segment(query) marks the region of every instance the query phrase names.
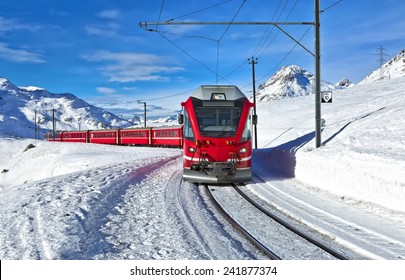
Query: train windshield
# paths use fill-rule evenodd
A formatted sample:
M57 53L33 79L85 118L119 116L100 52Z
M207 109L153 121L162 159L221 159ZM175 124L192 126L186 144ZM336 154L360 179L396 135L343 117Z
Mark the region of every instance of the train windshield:
M222 106L218 107L212 106L204 107L197 107L195 111L201 135L209 137L226 137L235 136L240 119L241 116L242 106L238 107L228 107Z

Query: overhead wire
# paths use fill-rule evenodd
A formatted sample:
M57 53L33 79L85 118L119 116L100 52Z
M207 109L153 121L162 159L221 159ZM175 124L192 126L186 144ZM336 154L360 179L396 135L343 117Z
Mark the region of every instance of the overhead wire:
M243 0L239 8L235 14L218 40L217 45L217 62L216 69L217 67L216 83L218 83L219 71L219 46L221 41L226 33L229 29L232 24L239 13L244 5L246 1L247 0Z
M277 28L277 32L267 46L264 49L264 44L268 41L276 26L272 25L272 28L269 34L268 31L270 29L270 25L269 25L263 35L261 39L253 52L251 56L260 58L267 50L272 44L275 40L280 32ZM286 1L282 7L282 3L285 1L281 0L278 5L272 17L271 21L273 22L276 17L276 21L279 21L281 17L286 9L289 2L289 0ZM248 66L245 59L240 65L225 76L226 78L230 78L238 73ZM295 8L299 0L296 0L288 14L285 18L286 22ZM278 65L287 58L286 57L281 60L277 65ZM290 51L288 54L292 53Z
M268 25L265 32L263 34L261 38L254 51L252 52L251 57L258 56L257 53L259 52L258 49L260 50L268 39L274 29L274 26L272 26ZM246 60L243 60L243 62L233 70L224 77L229 78L235 75L241 71L245 68L249 66L246 64ZM276 16L283 2L283 0L281 0L278 5L270 21L274 21L274 19ZM279 19L281 15L284 10L286 5L284 5L284 7L281 11L279 16L277 20ZM272 27L272 30L271 30L269 35L266 36L267 33L270 27ZM266 39L263 43L264 38L266 38ZM288 2L290 0L287 0L287 4Z
M168 22L179 19L180 18L184 17L197 13L222 5L233 1L234 0L226 0L228 1L224 1L220 3L212 5L208 7L200 9L196 11L188 13L184 15L180 16L167 20L167 22Z
M270 74L276 70L281 64L292 52L292 51L300 44L296 43L294 45L284 57L268 72L264 75L257 79L257 81L259 81L268 78ZM306 35L313 26L312 25L308 27L308 28L303 34L298 41L298 42L302 42L301 41ZM245 88L252 85L252 82L241 87L241 89Z
M320 11L322 13L329 9L342 2L344 0L339 0L341 1L338 1L335 3Z
M218 40L203 36L190 36L166 32L158 31L157 26L155 30L148 29L148 31L154 31L158 33L163 38L180 50L207 70L216 76L216 84L220 81L225 81L231 84L234 84L226 79L235 75L248 65L245 62L223 77L219 76L219 44L225 35L244 5L246 0L243 1L231 21L227 26ZM217 41L217 66L216 72L206 65L183 48L168 38L165 34L188 38L199 38L213 41ZM275 27L274 25L272 29L268 34L269 27L267 28L258 44L252 54L258 56L263 55L275 40L279 31L276 34L266 47L263 46L269 39ZM165 22L171 21L197 13L234 1L232 0L227 0L211 6L170 19ZM291 49L269 73L259 79L259 80L268 75L272 72L288 57L298 44L297 42ZM150 100L157 100L182 95L191 91L186 91L179 93L159 98L147 99ZM287 0L284 5L277 19L278 21L286 8L289 0ZM272 18L272 21L276 16L283 2L283 0L281 0ZM297 4L298 0L296 0L293 6L285 19L288 19ZM162 0L162 3L159 15L159 22L161 16L165 0ZM310 29L311 27L302 35L302 37L297 41L300 42ZM327 8L328 9L344 0L341 0ZM242 87L251 86L251 82L250 84Z
M162 0L162 2L159 14L158 20L157 22L159 23L161 18L162 13L165 1L166 0ZM158 29L159 24L157 24L155 30L156 32Z
M265 51L261 52L261 51L266 43L269 39L274 30L274 25L270 26L270 24L267 28L267 29L261 40L255 50L252 54L252 56L260 57ZM275 21L279 21L283 13L289 2L289 0L287 0L284 5ZM281 0L278 5L276 10L272 18L272 22L273 21L277 14L284 0ZM271 45L277 35L275 35L273 39L267 46ZM266 36L266 34L268 30L271 26L271 30ZM263 38L265 38L264 40L263 42ZM267 50L268 47L265 49Z
M167 34L187 38L198 38L210 40L215 41L219 40L203 36L189 36L167 32L163 32L158 29L158 24L155 29L150 29L144 28L145 30L158 33L159 35L184 53L199 64L217 77L219 77L224 80L231 84L227 79L218 75L218 72L213 71L213 70L199 60L177 44L171 40L163 34ZM219 6L234 1L232 0L227 0L211 6L192 12L167 20L166 22L172 21L181 18ZM190 90L182 92L162 97L149 99L145 99L145 101L152 101L169 98L182 95L188 93L193 90ZM159 24L162 13L165 1L166 0L162 0L161 6L158 19ZM243 2L241 6L238 10L233 19L234 19L241 9ZM229 27L223 32L221 39L225 34Z

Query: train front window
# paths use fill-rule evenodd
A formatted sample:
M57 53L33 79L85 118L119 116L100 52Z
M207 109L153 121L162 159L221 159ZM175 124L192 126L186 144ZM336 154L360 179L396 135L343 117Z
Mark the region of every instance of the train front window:
M237 128L241 115L241 108L237 107L214 107L197 107L195 111L197 118L201 135L211 137L226 137L235 136Z

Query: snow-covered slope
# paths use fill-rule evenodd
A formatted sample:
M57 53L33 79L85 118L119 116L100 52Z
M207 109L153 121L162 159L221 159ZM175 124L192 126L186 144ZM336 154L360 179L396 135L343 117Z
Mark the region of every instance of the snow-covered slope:
M268 170L280 172L289 177L293 177L309 186L315 187L337 195L343 199L354 199L369 203L374 203L389 208L405 212L405 129L405 120L404 116L405 100L403 96L405 89L405 77L389 80L385 80L369 84L359 85L339 91L334 97L332 104L322 104L322 117L326 122L322 135L322 146L315 150L314 115L314 98L307 96L298 98L278 100L259 103L257 110L259 117L259 147L268 148L257 152L263 160L258 163L267 166Z
M276 100L285 98L292 97L304 96L313 94L314 90L314 75L301 67L294 65L284 67L263 84L259 86L256 96L256 101L263 101ZM321 89L326 91L327 90L334 90L339 88L328 82L322 81L321 84Z
M379 68L371 73L364 79L358 84L364 84L377 81L383 79L392 79L405 76L405 49L401 51L401 52Z
M89 104L83 100L78 98L72 94L67 93L63 94L53 94L44 89L31 86L29 87L18 87L6 79L0 77L0 135L14 137L35 138L35 124L34 120L36 115L38 128L40 129L39 137L42 138L45 131L52 129L52 125L53 109L55 109L56 129L61 130L96 129L102 129L111 127L128 126L129 122L120 118L109 112Z

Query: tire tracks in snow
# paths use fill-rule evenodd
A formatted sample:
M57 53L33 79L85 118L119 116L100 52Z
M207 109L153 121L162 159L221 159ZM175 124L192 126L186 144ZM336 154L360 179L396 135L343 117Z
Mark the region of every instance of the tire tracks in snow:
M137 185L150 175L153 171L177 158L177 156L157 160L147 163L143 161L134 168L133 163L119 164L107 167L101 170L95 170L97 176L93 176L92 172L85 174L85 178L81 177L80 180L89 181L93 184L99 187L100 191L98 195L90 201L86 203L74 214L78 223L80 224L80 230L78 245L79 251L68 251L63 253L63 258L72 259L90 259L112 253L117 253L116 249L108 240L108 234L103 232L103 228L110 220L109 216L117 212L117 206L123 202L125 196L129 189Z
M109 252L114 249L107 240L107 235L102 231L103 225L109 221L108 216L115 211L115 206L122 202L124 196L130 188L143 180L156 169L168 162L175 160L178 156L168 156L156 159L143 159L111 165L55 177L48 179L18 186L2 191L2 199L0 203L0 228L0 259L91 259L95 256Z

